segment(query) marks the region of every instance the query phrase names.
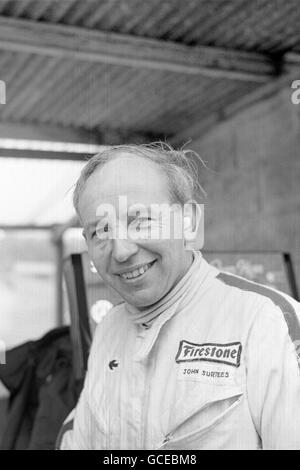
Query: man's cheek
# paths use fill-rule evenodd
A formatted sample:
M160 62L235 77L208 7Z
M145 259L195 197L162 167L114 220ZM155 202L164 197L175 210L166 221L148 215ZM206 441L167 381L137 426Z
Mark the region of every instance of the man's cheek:
M182 242L175 240L152 240L147 242L139 243L139 247L144 251L151 255L151 259L157 259L160 267L168 264L168 260L173 259L177 252L182 251Z
M94 261L102 259L104 259L106 255L107 247L107 242L105 243L102 241L95 239L97 240L92 240L87 243L88 251L90 256Z
M166 250L169 244L166 240L160 240L150 239L148 240L141 240L137 243L140 249L142 249L148 252L149 253L150 252L157 257L157 255L162 256Z
M107 270L107 265L105 257L100 255L99 250L95 249L95 247L90 245L89 247L88 245L88 253L91 260L96 270L102 277L106 274Z
M177 251L181 250L184 245L184 241L179 239L165 239L161 240L153 241L152 245L152 249L159 253L163 255L166 254L171 253L174 255Z

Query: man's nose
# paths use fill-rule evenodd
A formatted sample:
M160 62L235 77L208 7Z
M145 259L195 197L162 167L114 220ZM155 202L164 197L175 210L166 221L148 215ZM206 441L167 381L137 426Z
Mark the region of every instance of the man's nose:
M113 246L112 255L114 259L118 262L123 262L130 258L133 255L137 253L138 249L138 247L136 243L130 240L126 239L114 239L113 242Z

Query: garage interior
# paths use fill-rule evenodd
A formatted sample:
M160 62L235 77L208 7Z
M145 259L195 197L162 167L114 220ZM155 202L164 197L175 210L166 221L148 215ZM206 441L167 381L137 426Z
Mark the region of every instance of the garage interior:
M200 169L201 185L206 189L204 250L238 252L278 252L291 254L297 290L300 277L300 105L292 101L293 83L300 80L300 9L298 0L190 0L186 2L179 0L0 0L0 328L0 339L9 347L38 338L50 329L66 324L63 278L63 258L83 245L78 236L79 225L71 204L72 188L85 161L105 146L132 143L167 142L177 148L184 146L197 152L207 165ZM7 391L0 389L0 413L7 399Z

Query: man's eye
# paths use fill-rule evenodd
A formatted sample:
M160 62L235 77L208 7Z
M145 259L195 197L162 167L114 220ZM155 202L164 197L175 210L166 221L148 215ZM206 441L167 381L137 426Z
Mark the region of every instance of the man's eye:
M105 240L109 238L110 236L110 232L111 230L109 225L107 222L107 224L100 226L98 226L96 230L95 235L99 241L101 240Z
M138 218L137 221L139 224L144 223L146 223L152 220L151 217L146 217L142 218Z
M136 229L134 230L139 231L143 229L149 229L150 227L151 219L152 221L151 217L142 217L144 218L140 218L136 219L135 224Z

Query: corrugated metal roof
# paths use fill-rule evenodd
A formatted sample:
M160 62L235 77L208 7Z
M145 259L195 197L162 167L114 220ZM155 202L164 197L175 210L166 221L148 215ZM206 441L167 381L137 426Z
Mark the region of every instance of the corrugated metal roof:
M257 83L216 78L145 68L39 55L33 53L6 51L0 49L0 78L7 83L7 104L0 107L0 122L47 124L105 132L109 130L141 132L150 135L168 138L181 131L182 127L203 119L258 87ZM27 19L42 23L56 23L101 31L105 31L180 43L192 46L197 45L223 48L233 50L262 52L277 55L287 51L300 51L300 10L297 0L209 0L190 0L186 2L179 0L104 0L100 2L95 0L0 0L0 13L3 17Z
M180 131L182 125L195 117L202 118L206 116L210 109L214 109L233 94L240 97L247 91L255 88L258 84L242 83L231 80L210 79L203 77L158 71L150 71L145 69L79 62L69 60L53 59L31 54L6 52L0 55L2 63L6 63L2 69L2 79L9 83L7 90L7 104L0 108L0 120L9 122L46 123L100 130L104 128L127 129L170 135Z
M68 25L74 25L106 31L111 31L146 37L175 41L188 44L211 45L253 51L280 52L293 49L298 51L300 46L300 13L298 0L221 0L189 0L185 3L181 0L121 0L85 0L11 0L7 1L0 0L0 14L13 17L33 19L37 21L57 22Z

